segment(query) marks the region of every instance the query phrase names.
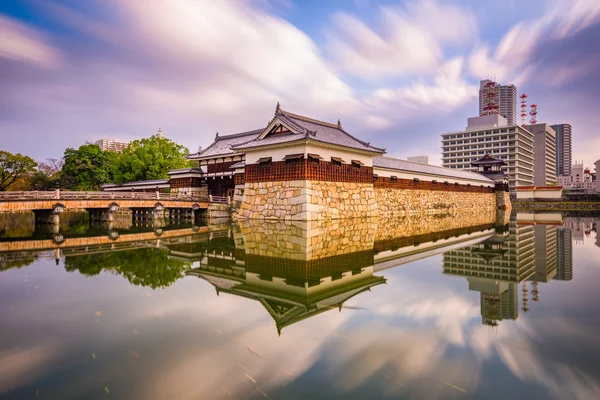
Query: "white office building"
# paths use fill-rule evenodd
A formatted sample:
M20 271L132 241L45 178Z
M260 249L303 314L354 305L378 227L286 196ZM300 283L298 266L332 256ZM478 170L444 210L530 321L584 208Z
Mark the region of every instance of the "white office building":
M534 135L534 186L545 186L557 183L556 162L556 135L553 129L548 124L542 123L531 125L526 125L523 127Z
M488 154L503 160L508 164L503 171L509 176L509 186L512 192L518 186L534 186L534 135L526 129L520 126L507 124L507 119L498 114L469 118L467 128L463 131L446 133L442 134L442 163L444 167L455 169L475 170L470 163Z
M120 152L122 151L128 146L129 142L122 142L121 140L117 139L100 139L93 143L97 145L98 145L102 150L116 152Z

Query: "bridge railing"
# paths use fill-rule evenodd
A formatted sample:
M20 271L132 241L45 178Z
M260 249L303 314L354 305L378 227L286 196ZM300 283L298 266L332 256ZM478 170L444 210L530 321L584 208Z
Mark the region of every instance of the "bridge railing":
M46 200L50 199L63 200L83 200L87 199L98 200L117 200L121 199L158 200L173 200L188 201L209 202L209 196L201 194L168 193L146 192L103 192L67 191L56 191L22 191L0 192L0 201Z
M209 202L212 203L229 204L229 197L225 196L219 196L209 195Z

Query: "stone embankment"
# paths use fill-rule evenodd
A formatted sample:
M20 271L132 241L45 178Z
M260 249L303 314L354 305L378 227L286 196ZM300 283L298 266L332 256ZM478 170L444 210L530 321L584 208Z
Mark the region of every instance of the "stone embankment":
M244 219L272 219L297 220L348 218L373 217L378 214L373 184L342 182L323 182L299 180L300 181L291 181L246 183L238 217Z
M389 188L375 188L375 196L380 216L385 217L402 217L414 215L438 215L477 214L495 214L496 208L496 193L478 193L451 191L409 190Z

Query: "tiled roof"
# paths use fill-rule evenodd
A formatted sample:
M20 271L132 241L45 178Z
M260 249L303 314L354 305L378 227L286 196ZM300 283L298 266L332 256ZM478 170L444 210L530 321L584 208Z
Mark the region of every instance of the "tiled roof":
M120 187L136 186L145 185L151 185L168 184L170 180L168 179L161 179L159 180L150 180L140 181L126 182L122 184L109 184L111 183L103 184L101 187L105 188Z
M203 173L203 171L199 168L184 168L182 169L170 170L168 173L168 175L182 174L187 173Z
M188 155L187 158L193 160L218 156L231 155L235 153L232 149L232 146L247 142L255 139L264 129L259 129L228 135L221 136L217 135L213 143L205 149L197 153Z
M494 181L481 174L465 170L451 169L443 167L420 163L388 157L379 156L377 157L373 157L373 168L382 168L419 173L442 176L452 178L472 179L490 183L493 183Z
M278 106L274 119L278 118L296 132L293 133L270 135L262 139L255 138L250 141L232 146L233 149L238 150L249 149L274 144L287 143L309 139L314 141L332 144L380 154L384 153L385 149L375 147L354 137L342 129L340 124L333 124L313 119L281 110Z
M486 164L490 164L493 163L506 165L506 162L499 158L497 158L489 154L486 154L479 159L471 162L472 165Z
M230 169L234 169L243 168L245 167L245 161L240 161L230 166Z

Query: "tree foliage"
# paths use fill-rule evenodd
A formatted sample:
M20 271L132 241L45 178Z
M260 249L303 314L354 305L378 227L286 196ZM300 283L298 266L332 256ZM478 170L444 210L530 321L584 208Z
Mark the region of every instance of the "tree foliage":
M131 284L154 288L166 288L185 275L185 271L189 268L189 263L177 260L169 259L167 250L147 248L136 250L68 257L65 260L65 269L70 272L78 271L82 274L90 276L97 275L105 268L110 268L126 278Z
M95 144L84 144L77 149L67 148L64 153L64 162L61 173L62 177L61 181L62 185L70 189L91 191L99 189L102 184L111 182L113 180L111 170L116 161L117 155L111 152L105 151Z
M182 145L178 144L167 138L154 136L131 142L127 148L120 154L113 170L115 183L121 183L134 181L158 179L164 179L169 178L167 174L170 170L190 167L190 162L184 157L190 152Z
M5 191L16 181L20 178L22 178L28 174L32 173L37 165L36 161L30 157L23 155L19 153L15 154L6 151L0 150L0 191Z

